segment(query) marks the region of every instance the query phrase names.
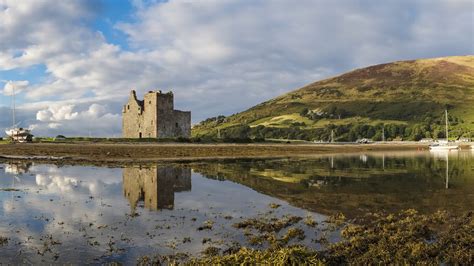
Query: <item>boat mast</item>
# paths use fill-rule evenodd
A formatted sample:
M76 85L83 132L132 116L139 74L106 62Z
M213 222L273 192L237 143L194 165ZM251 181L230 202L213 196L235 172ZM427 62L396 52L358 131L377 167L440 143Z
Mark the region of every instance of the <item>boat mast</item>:
M384 125L382 125L382 142L385 142L385 138Z
M12 127L15 128L16 121L15 120L15 85L12 81L11 85L12 83L12 120L13 124Z
M447 109L445 109L445 113L446 119L445 117L446 123L446 138L447 142L449 142L448 129L448 114Z

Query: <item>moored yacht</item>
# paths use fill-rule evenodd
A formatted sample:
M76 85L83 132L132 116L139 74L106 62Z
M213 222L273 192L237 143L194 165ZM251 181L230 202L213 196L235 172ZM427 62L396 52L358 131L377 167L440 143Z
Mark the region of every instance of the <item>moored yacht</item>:
M19 127L18 126L19 122L17 125L15 122L15 88L13 83L12 85L13 89L12 98L12 118L13 126L5 131L6 134L15 142L21 142L19 143L27 142L31 141L33 136L31 133L31 130Z
M31 130L22 128L14 127L15 128L8 129L4 132L14 141L23 143L24 142L28 142L32 140L32 137Z
M454 143L450 143L449 141L448 124L448 113L446 108L445 112L446 128L445 127L446 133L446 139L447 140L436 143L435 143L429 146L430 150L455 150L459 149L459 145Z

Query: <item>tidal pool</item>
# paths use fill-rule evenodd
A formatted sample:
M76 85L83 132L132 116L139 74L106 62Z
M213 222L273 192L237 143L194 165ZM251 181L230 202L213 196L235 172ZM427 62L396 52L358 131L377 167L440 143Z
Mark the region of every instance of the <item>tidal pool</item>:
M342 213L349 218L355 218L368 212L382 211L391 212L411 208L428 213L441 209L459 213L474 210L474 152L470 150L444 153L417 152L344 154L285 159L227 161L136 165L119 168L41 164L30 162L0 162L0 263L97 263L112 262L135 263L140 256L158 254L165 255L181 253L197 256L207 247L216 246L224 250L236 244L250 246L244 233L232 225L248 218L282 217L293 215L314 220L318 225L312 228L301 221L295 225L305 232L306 238L298 242L318 249L317 237L324 235L333 242L338 240L337 232L328 232L323 221L330 215Z

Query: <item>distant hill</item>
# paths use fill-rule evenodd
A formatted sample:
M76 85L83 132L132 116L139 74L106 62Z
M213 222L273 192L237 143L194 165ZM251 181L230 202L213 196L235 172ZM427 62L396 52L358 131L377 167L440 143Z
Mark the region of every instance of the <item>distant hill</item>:
M328 140L333 130L336 140L350 141L361 138L381 139L383 127L387 139L408 139L417 140L425 137L444 138L444 123L443 112L446 107L449 112L452 137L464 136L469 137L474 128L474 56L454 56L449 57L403 61L377 65L355 70L341 75L316 82L260 104L240 113L227 117L221 116L205 120L193 128L193 137L216 137L219 133L222 138L250 137L255 138L282 138L316 140Z

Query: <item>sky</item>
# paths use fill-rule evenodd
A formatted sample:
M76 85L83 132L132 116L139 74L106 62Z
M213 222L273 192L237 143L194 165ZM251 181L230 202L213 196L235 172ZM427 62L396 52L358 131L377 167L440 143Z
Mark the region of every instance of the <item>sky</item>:
M474 54L474 2L470 0L179 0L160 1L156 0L0 0L0 130L11 126L11 94L14 87L17 109L17 119L22 127L31 128L35 136L98 136L119 137L121 133L121 109L127 100L131 89L135 89L141 99L145 92L152 90L174 91L176 109L191 111L193 123L218 115L230 115L244 110L261 102L310 83L354 69L376 64L400 60Z

